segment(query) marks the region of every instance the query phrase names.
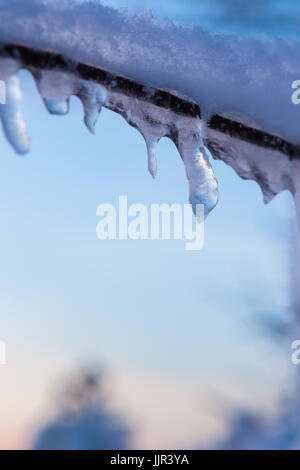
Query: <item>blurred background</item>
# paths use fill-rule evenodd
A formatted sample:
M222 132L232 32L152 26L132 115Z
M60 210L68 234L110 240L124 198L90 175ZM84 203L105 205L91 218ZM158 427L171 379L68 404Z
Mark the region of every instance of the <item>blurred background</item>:
M173 144L165 138L158 145L158 178L154 182L147 172L146 148L140 135L116 114L103 109L96 128L96 136L91 136L83 125L81 103L73 97L68 116L48 116L29 73L22 71L21 76L24 98L24 112L31 140L31 152L24 158L17 157L2 137L0 144L0 205L1 221L0 244L0 339L6 343L7 365L0 367L0 449L40 448L223 448L257 446L257 437L280 448L289 445L283 436L298 434L298 424L285 419L287 430L282 427L282 416L297 407L295 374L297 368L292 365L289 326L291 319L291 266L294 226L294 210L291 195L286 192L280 194L268 205L264 206L259 186L254 182L241 180L223 161L212 162L220 187L220 202L206 222L204 250L187 252L182 241L136 241L100 240L96 238L96 208L103 202L117 205L119 195L127 195L129 203L187 203L188 196L183 165ZM187 0L167 0L163 2L143 0L143 9L151 9L154 16L201 26L213 31L271 35L297 39L299 34L300 5L297 1ZM135 13L141 11L140 2L133 0L105 0L105 4Z

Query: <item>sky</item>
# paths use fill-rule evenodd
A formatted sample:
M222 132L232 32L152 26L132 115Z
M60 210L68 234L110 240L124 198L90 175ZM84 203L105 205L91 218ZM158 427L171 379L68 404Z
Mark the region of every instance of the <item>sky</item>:
M129 203L187 203L188 194L183 165L172 141L163 138L158 147L158 178L154 181L147 172L146 149L142 137L117 114L103 109L96 128L96 135L92 136L83 125L81 103L72 97L70 113L66 116L49 116L28 72L20 73L24 98L24 112L31 140L31 152L25 157L17 157L3 137L0 142L0 208L2 221L0 236L1 263L0 278L0 339L6 342L8 364L0 367L0 448L17 448L29 446L34 432L52 411L51 389L56 380L71 369L91 360L106 366L112 386L111 402L136 428L133 445L140 447L185 447L209 441L226 430L226 410L245 405L258 413L273 413L289 385L292 373L289 345L284 341L279 346L261 326L261 317L270 314L277 318L289 318L289 296L290 246L293 212L291 196L286 192L279 195L268 205L263 204L261 191L255 182L241 180L224 162L211 162L220 186L220 202L205 222L205 241L203 251L185 252L183 241L161 240L99 240L96 236L96 210L100 203L117 204L119 195L127 195ZM164 9L155 2L148 2L156 14L184 21L193 11L192 3L184 8L177 2L164 2ZM138 10L137 2L126 1L131 11ZM105 1L116 6L125 6L121 1Z

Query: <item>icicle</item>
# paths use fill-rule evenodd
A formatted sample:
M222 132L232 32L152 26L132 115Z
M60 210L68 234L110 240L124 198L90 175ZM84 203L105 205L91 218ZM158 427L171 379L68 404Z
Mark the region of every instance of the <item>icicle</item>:
M57 115L64 115L68 113L69 111L69 99L56 101L57 100L50 100L44 99L44 102L46 107L49 112L49 113Z
M77 93L79 79L67 73L54 70L50 70L40 71L34 70L34 74L39 92L49 113L59 115L64 115L68 113L69 109L70 96Z
M196 215L196 204L204 204L204 215L206 218L209 213L216 205L218 201L218 185L211 166L209 162L209 158L212 157L210 152L203 144L201 132L201 124L197 123L195 128L188 129L186 128L179 129L178 136L177 146L184 164L189 185L189 201L192 206L194 212Z
M199 117L189 117L175 113L171 109L160 107L108 89L108 95L105 106L121 114L129 124L136 128L143 136L147 146L148 160L148 168L150 173L154 178L156 175L156 147L159 140L164 136L169 137L176 145L184 163L189 184L189 200L192 205L194 213L196 214L196 204L203 204L205 218L217 203L218 199L218 189L216 180L211 166L209 162L210 153L208 149L204 146L202 136L202 123Z
M91 133L94 134L95 132L95 126L103 105L107 99L107 93L106 89L102 86L98 84L81 80L80 85L79 91L78 95L82 102L84 109L84 122Z
M69 102L72 95L78 96L84 106L84 121L89 130L93 133L96 122L103 105L104 106L122 115L130 125L136 128L142 135L146 143L148 156L148 170L154 179L157 173L156 150L158 141L164 136L169 137L176 145L184 163L189 185L189 199L196 214L196 204L204 204L204 214L207 215L217 203L218 197L217 183L209 162L210 152L203 144L202 135L202 123L199 117L191 117L178 113L167 107L160 106L119 91L116 87L114 81L105 83L105 87L95 82L80 79L70 73L61 72L57 70L41 70L31 67L30 69L34 76L40 93L49 112L53 114L67 114L69 107ZM23 153L30 149L24 123L21 113L21 95L18 78L16 74L19 67L18 62L10 60L8 68L6 60L5 67L0 64L0 79L3 70L7 77L7 104L0 106L3 127L8 138L18 153Z
M146 140L147 149L148 155L148 169L153 178L155 178L157 173L157 167L156 150L158 141L156 140L152 140L148 141Z
M6 87L6 103L0 105L0 114L3 130L8 140L18 154L23 154L29 151L29 140L24 119L22 113L22 96L19 79L17 73L18 69L18 65L15 61L7 60L0 61L0 78L5 81Z
M189 183L189 201L193 208L194 213L196 214L196 204L204 204L204 214L206 218L209 213L215 207L218 201L218 190L217 181L214 175L213 170L209 162L208 156L210 153L207 148L203 146L202 148L196 148L190 156L185 156L184 162Z

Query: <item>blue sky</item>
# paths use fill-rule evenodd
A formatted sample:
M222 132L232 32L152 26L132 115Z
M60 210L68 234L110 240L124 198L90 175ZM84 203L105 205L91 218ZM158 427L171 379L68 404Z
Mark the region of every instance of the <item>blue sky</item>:
M292 213L292 201L288 193L281 194L268 206L263 205L260 189L256 183L242 180L222 162L212 162L220 187L220 202L205 224L205 248L199 252L186 252L183 241L101 241L96 238L96 207L105 202L116 204L120 195L128 195L128 203L187 203L188 194L183 165L173 144L164 138L158 146L158 178L154 181L148 173L145 144L140 135L116 114L103 110L96 128L96 136L91 136L83 124L81 103L73 97L69 116L48 116L29 73L21 72L25 115L31 140L31 151L25 158L17 157L3 137L0 143L0 208L2 220L0 236L1 257L0 284L1 339L7 343L8 365L0 369L2 392L0 412L5 418L0 425L0 446L24 445L24 430L46 405L48 387L59 373L84 361L93 360L102 362L117 376L134 377L132 383L116 389L116 402L127 404L123 392L136 398L132 407L137 416L142 416L139 445L179 445L188 439L196 441L201 423L201 414L188 413L189 424L183 418L175 436L172 422L160 413L151 421L151 396L161 397L161 407L185 384L188 390L193 389L196 410L198 405L197 393L214 386L230 396L234 403L236 390L241 390L242 402L257 404L257 410L267 408L284 389L285 379L290 375L289 350L280 350L252 319L265 312L288 316L289 292L289 241ZM181 400L174 400L174 409L180 418L186 416L191 393L183 391ZM148 415L142 408L146 397L150 406ZM21 410L17 417L12 407ZM265 403L266 395L271 403Z

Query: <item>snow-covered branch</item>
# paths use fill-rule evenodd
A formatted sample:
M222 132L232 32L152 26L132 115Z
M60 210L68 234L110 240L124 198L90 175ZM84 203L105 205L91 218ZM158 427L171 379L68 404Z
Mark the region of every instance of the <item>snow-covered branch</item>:
M92 132L102 105L117 112L142 133L147 145L149 170L154 178L156 174L156 145L161 137L166 136L172 139L177 147L184 163L189 184L190 203L204 203L206 216L218 201L217 183L209 161L210 152L232 166L241 177L254 179L260 184L266 202L283 189L288 189L294 193L296 185L294 176L299 170L300 140L297 121L300 116L298 109L291 101L291 84L298 75L298 45L288 40L257 38L244 38L234 35L215 35L201 29L178 25L168 21L159 22L149 14L134 16L88 1L79 3L68 0L61 3L32 0L27 2L0 0L1 42L0 78L4 78L7 83L7 104L1 108L2 124L7 137L19 153L28 151L29 143L21 113L20 88L16 71L26 67L34 76L39 91L49 111L60 114L67 112L70 96L77 95L83 103L85 123Z

